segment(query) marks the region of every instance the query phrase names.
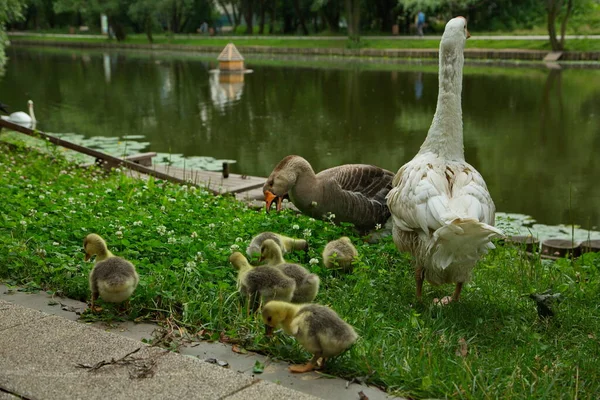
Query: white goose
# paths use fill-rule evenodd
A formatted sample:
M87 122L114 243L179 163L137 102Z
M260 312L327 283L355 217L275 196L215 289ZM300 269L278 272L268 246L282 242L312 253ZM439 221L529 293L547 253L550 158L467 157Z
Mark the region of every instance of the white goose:
M502 232L494 227L495 207L482 176L464 159L461 99L465 41L470 37L464 17L456 17L448 22L441 40L439 54L439 91L436 111L426 139L417 155L409 162L400 168L393 181L393 188L387 196L387 203L392 214L394 242L399 250L411 252L415 259L416 267L416 296L420 300L424 278L432 284L455 283L456 289L452 297L444 297L441 302L445 304L453 300L458 301L464 283L470 279L471 272L479 258L494 246L490 241L493 237L502 236Z
M28 108L29 114L21 111L15 112L7 116L1 116L2 119L24 127L30 128L35 126L36 122L37 122L35 116L33 108L33 101L28 99Z

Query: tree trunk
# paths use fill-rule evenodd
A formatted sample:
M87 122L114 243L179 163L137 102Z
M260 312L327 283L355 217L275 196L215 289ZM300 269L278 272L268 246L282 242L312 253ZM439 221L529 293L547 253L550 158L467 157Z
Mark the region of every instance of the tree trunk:
M238 7L236 11L236 5L232 3L232 10L234 21L234 25L233 30L234 34L240 24L241 20L241 11Z
M243 12L246 23L247 28L246 29L246 34L250 35L253 34L253 4L254 0L244 0L243 3Z
M109 26L112 26L117 41L122 41L126 39L126 34L123 25L119 22L113 17L109 16L108 18Z
M346 0L346 10L348 31L348 35L350 40L355 42L359 42L360 38L360 33L359 29L360 25L360 0Z
M275 25L276 11L276 1L272 1L271 4L270 14L269 31L270 34L273 34L275 30L274 23Z
M565 36L567 23L570 16L572 12L573 6L573 0L568 0L567 6L567 10L562 22L561 27L561 34L560 45L561 49L564 49Z
M304 35L308 35L309 33L304 20L304 16L301 10L300 5L300 0L294 0L293 5L294 3L294 8L301 28Z
M259 29L259 34L263 34L264 32L265 19L266 9L266 0L260 0L260 10Z
M547 25L551 47L553 51L561 51L562 49L560 42L557 40L556 33L555 22L562 0L547 0L547 10L548 12Z
M152 28L152 16L147 16L145 22L145 32L149 43L153 43Z

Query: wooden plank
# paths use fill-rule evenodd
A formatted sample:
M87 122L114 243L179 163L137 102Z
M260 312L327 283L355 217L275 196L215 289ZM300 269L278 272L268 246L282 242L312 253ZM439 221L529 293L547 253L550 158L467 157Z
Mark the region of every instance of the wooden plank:
M554 51L549 53L544 57L543 61L554 62L561 58L563 54L563 52L559 51Z
M113 163L117 167L123 167L152 176L156 178L181 184L194 185L194 183L182 179L135 163L130 161L121 159L99 151L82 146L76 144L47 134L41 131L29 129L5 120L0 119L0 127L4 127L11 130L25 134L29 136L46 140L54 144L73 150ZM206 189L214 193L219 193L208 187Z
M173 176L188 182L192 182L196 185L203 186L210 189L215 192L220 193L239 193L262 187L266 181L266 178L234 174L229 174L229 178L223 178L222 173L218 172L206 171L190 169L185 169L176 167L160 165L154 165L154 169L159 172ZM141 177L135 173L131 175L135 177Z

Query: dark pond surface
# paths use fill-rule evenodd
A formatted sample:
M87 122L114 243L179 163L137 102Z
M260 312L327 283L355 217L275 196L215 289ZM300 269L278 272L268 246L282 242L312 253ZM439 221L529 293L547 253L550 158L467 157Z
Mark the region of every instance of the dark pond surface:
M244 76L244 83L219 83L219 76L209 71L215 68L214 56L39 49L11 47L5 75L0 80L0 101L13 105L13 111L26 109L27 98L35 100L38 128L50 132L75 132L88 138L142 135L141 141L150 143L142 150L237 160L231 171L266 177L278 161L288 154L298 154L308 159L317 171L344 163L371 163L395 171L416 153L425 137L435 110L437 91L437 67L433 65L370 64L351 60L273 60L248 58L247 66L255 71ZM499 211L525 213L546 224L575 223L587 228L600 227L600 69L566 69L561 71L539 68L509 68L466 66L464 75L463 100L466 157L484 176Z

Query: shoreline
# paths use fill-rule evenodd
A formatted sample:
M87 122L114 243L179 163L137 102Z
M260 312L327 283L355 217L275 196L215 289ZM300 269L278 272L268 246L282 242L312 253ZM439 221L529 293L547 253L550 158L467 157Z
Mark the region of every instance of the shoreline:
M250 54L297 55L358 57L363 57L397 59L437 59L439 51L437 48L427 49L387 49L365 48L359 49L329 48L280 47L252 45L237 45L240 52ZM210 45L160 44L70 41L56 40L48 40L17 38L13 36L10 41L15 45L26 46L42 46L91 49L95 48L104 49L123 49L158 50L196 52L219 52L223 46ZM465 59L486 60L508 60L541 61L551 52L544 50L512 49L494 49L472 48L465 50ZM564 51L559 61L600 61L600 51Z

